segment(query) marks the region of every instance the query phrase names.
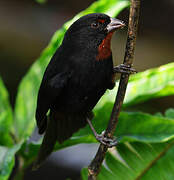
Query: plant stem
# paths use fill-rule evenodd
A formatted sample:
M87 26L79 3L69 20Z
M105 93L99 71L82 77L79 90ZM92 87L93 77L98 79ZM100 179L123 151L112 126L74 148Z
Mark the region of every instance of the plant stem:
M131 0L130 12L129 17L129 21L128 34L125 52L124 60L123 64L131 68L133 62L136 40L137 31L138 27L139 12L140 6L140 0ZM113 108L108 126L105 132L105 137L112 138L118 122L118 119L125 95L129 77L129 74L121 74L121 76L118 90ZM101 166L108 148L108 147L102 144L100 144L99 148L94 158L88 168L88 180L96 180L97 176L100 171Z

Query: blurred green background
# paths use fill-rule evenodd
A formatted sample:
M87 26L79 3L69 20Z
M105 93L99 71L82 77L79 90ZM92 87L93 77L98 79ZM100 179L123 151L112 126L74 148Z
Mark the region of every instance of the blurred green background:
M11 103L14 104L15 97L17 90L17 85L32 63L39 57L41 52L47 45L54 32L61 27L63 23L72 18L75 14L89 6L94 1L90 0L82 1L78 0L70 1L47 0L46 4L40 4L33 0L12 0L1 0L0 5L0 73L6 86L9 91ZM141 6L140 20L135 59L134 66L139 72L149 68L154 67L174 61L174 22L172 18L174 17L174 0L160 0L158 1L153 0L149 1L142 1ZM81 167L88 164L93 155L89 153L89 152L96 152L96 147L92 145L88 145L89 151L85 145L70 148L66 150L56 153L50 157L45 165L37 172L27 172L25 179L54 179L56 178L65 179L65 175L69 174L76 179L77 179ZM126 39L126 27L124 30L117 32L114 36L112 43L113 54L117 64L121 63L123 58ZM142 107L153 112L162 111L169 107L173 107L174 97L168 97L155 100L151 100ZM119 16L118 18L128 23L128 10L124 10ZM73 151L76 152L76 158L73 154ZM138 105L140 110L142 105ZM61 178L60 174L64 175Z

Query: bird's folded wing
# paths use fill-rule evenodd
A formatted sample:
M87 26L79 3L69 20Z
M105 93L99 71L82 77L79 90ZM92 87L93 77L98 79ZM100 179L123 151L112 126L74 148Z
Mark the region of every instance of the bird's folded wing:
M36 112L36 119L39 130L40 135L41 134L45 131L47 124L47 119L46 115L52 103L61 93L65 87L70 77L70 73L64 72L60 73L59 73L52 77L50 80L46 82L42 82L38 95L37 107Z

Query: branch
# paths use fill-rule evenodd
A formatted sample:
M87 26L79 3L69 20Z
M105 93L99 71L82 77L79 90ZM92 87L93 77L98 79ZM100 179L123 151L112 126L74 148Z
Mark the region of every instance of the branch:
M140 0L131 0L131 2L129 20L128 34L125 52L124 62L123 63L130 68L131 68L133 62L136 39L137 32L138 26L139 13L140 5ZM126 74L121 74L121 76L118 90L113 108L108 126L105 132L105 137L112 138L118 122L118 119L125 95L129 77L129 74L125 75ZM102 144L100 144L98 151L95 156L88 168L88 180L96 180L97 178L98 173L100 172L100 168L104 159L105 155L107 151L108 147Z

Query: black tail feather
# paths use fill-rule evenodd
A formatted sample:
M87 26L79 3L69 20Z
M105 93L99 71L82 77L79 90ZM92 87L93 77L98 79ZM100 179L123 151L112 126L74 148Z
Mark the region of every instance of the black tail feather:
M87 124L86 118L92 119L93 115L92 112L84 114L71 114L67 114L54 111L50 111L50 117L48 121L47 120L43 121L47 123L46 132L44 136L42 144L39 151L38 156L34 164L33 169L33 170L38 169L43 161L50 155L54 148L54 146L57 140L60 144L61 143L71 137L73 133L74 133ZM43 130L45 129L45 125L44 123L43 128L39 129L39 131Z
M35 170L37 170L45 159L49 156L52 151L53 151L55 143L56 143L56 121L49 120L48 123L46 130L46 133L45 134L40 148L39 151L36 161L35 161L32 169Z
M79 130L79 129L84 127L87 123L86 120L87 114L83 115L81 114L67 114L56 112L51 112L50 116L52 120L53 119L56 119L57 123L57 140L60 144L61 143L71 137L73 133L74 133Z

